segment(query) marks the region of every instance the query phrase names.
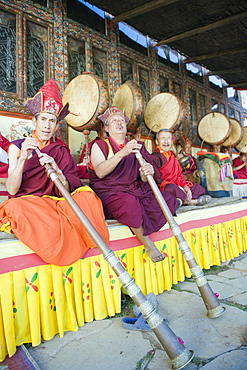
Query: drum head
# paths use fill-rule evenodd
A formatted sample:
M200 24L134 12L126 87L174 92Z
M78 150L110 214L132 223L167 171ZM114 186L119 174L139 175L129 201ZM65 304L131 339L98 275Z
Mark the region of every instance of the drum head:
M243 137L241 141L240 141L238 145L236 145L236 149L240 152L246 153L247 155L247 127L243 127Z
M161 93L153 97L148 103L144 115L144 119L145 123L150 130L154 132L157 132L161 129L167 128L173 132L178 128L181 123L183 112L179 99L174 95L170 93Z
M222 145L228 147L226 146L230 146L232 147L238 145L242 139L244 134L244 130L241 124L238 120L230 118L229 119L231 123L231 128L232 126L231 132L229 138L225 141L224 141Z
M128 80L118 88L113 100L113 105L125 112L130 120L129 119L128 126L128 131L133 132L138 128L143 119L144 101L144 96L140 88L132 81Z
M96 126L101 124L97 117L107 109L109 100L108 92L103 81L96 75L92 73L84 73L76 77L69 83L64 92L62 100L64 104L69 103L69 109L71 113L66 118L67 123L73 128L78 131L82 131L85 129L92 129L96 130Z
M231 131L231 123L227 116L221 113L216 112L212 112L204 116L200 121L198 125L198 134L201 138L204 141L212 145L217 144L222 144L225 140L229 138Z

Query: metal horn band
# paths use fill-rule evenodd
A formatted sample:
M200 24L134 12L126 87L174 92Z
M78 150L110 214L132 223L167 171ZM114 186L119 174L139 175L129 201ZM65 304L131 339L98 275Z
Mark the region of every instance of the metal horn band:
M225 312L225 308L221 306L212 290L207 281L200 267L197 263L190 248L188 244L184 238L182 233L179 227L175 221L152 175L147 175L147 179L150 186L155 196L172 231L190 269L193 277L197 285L207 309L207 316L210 318L215 318L221 315ZM145 162L140 152L135 154L141 167Z
M156 309L145 303L147 299L138 286L131 277L117 258L114 253L108 246L70 194L68 190L64 186L57 175L54 169L49 165L45 165L48 177L52 180L66 200L101 252L108 263L122 283L134 302L145 316L148 323L157 337L172 363L172 369L180 370L193 359L194 355L193 351L188 351L183 344L179 342L178 338L165 322L161 316L154 310Z

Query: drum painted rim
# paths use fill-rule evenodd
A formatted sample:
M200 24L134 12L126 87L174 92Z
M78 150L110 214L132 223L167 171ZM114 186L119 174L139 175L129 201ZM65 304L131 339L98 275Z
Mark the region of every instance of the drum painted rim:
M243 131L244 131L242 140L241 140L239 144L234 147L240 152L246 153L247 155L247 127L243 127Z
M244 130L242 125L237 119L229 118L232 125L232 127L231 132L229 137L226 141L222 143L222 145L228 147L228 146L233 147L239 144L241 141L244 135ZM237 129L240 132L236 133ZM236 141L233 141L234 140Z

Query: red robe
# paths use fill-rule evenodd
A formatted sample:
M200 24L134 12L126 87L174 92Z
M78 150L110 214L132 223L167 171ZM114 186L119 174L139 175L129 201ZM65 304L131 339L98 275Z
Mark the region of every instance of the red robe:
M168 159L164 154L160 152L158 148L156 148L155 152L151 153L153 158L155 166L155 179L161 190L169 191L170 193L179 198L184 202L186 199L186 194L180 187L184 188L186 185L190 188L192 195L192 199L196 199L201 195L205 194L205 189L199 184L186 181L182 173L182 168L176 157L173 152L170 151Z
M0 178L7 178L8 176L8 171L9 165L5 163L1 162L0 163ZM0 133L0 147L7 152L10 144L9 140L7 139ZM4 196L8 196L9 195L7 191L0 191L0 195Z
M247 179L247 170L246 166L243 166L241 169L237 170L233 170L234 177L236 178L243 179ZM241 157L238 157L233 160L233 168L235 168L241 165L243 165L244 162L239 158Z
M10 224L13 232L16 236L46 262L58 265L68 265L81 258L88 249L97 247L67 202L64 198L53 198L60 195L53 182L47 176L44 167L40 165L37 154L34 152L32 157L26 161L21 188L15 197L4 202L0 206L0 226L3 231L6 226ZM87 187L82 187L80 192L76 192L73 196L74 199L108 245L109 242L109 236L104 217L102 205L98 197ZM63 143L51 140L51 144L45 147L41 150L54 158L59 167L69 182L72 190L81 186L81 182L77 175L77 168L74 159L70 154L67 146ZM14 142L19 146L21 141Z
M182 168L176 157L172 151L169 151L169 159L167 159L165 155L163 155L157 148L154 153L152 153L153 158L156 166L158 168L159 174L158 174L156 170L156 179L159 184L160 188L163 189L167 184L172 183L182 187L186 186L191 187L194 185L190 182L185 180L185 179L182 173Z
M98 178L94 170L90 168L90 185L102 201L106 218L112 218L117 220L123 224L135 228L139 228L143 224L144 230L144 235L148 235L159 230L166 222L164 215L148 183L141 180L140 174L139 170L140 166L134 154L132 153L122 159L114 170L102 179ZM178 200L169 193L161 192L168 205L173 215L178 207ZM108 144L102 140L96 142L107 160L109 150ZM143 145L140 151L144 159L148 162L152 163L152 157L145 148L142 142L138 142ZM112 138L108 138L109 142L114 154L120 150L116 142Z

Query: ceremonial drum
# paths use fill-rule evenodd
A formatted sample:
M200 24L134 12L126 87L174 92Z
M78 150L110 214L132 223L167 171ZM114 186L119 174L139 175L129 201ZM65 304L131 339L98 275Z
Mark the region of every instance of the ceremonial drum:
M242 139L244 134L244 130L241 124L238 120L230 118L229 117L231 124L231 131L230 135L226 141L224 141L222 145L226 147L231 146L229 147L233 147L239 144Z
M243 135L242 139L239 143L239 144L235 146L238 151L241 152L246 153L247 155L247 127L244 127L243 130Z
M227 140L229 138L231 131L232 124L227 116L221 113L215 112L213 112L206 115L202 118L198 124L198 134L201 138L204 141L212 145L217 144L221 144Z
M109 103L109 95L105 84L100 77L92 73L84 72L70 81L64 92L62 100L64 104L69 103L69 109L71 113L65 118L69 126L78 131L83 131L84 129L97 131L100 129L101 123L98 118L99 115L103 114L108 107Z
M159 130L164 128L168 129L172 132L175 132L181 124L183 116L183 111L181 103L179 99L174 95L170 93L160 93L151 99L148 103L145 110L144 115L144 119L145 123L150 130L154 132L158 132Z
M130 80L128 80L118 88L113 100L113 105L125 112L129 119L128 126L128 132L134 132L138 128L143 119L144 101L144 96L141 90L135 83Z
M227 197L232 196L233 181L230 156L226 154L222 161L222 153L215 153L215 155L205 152L206 153L198 156L198 171L200 178L200 184L206 189L206 193L216 198ZM198 133L202 140L212 145L219 145L226 142L230 135L232 128L232 124L227 116L221 113L213 112L204 116L200 121L198 125Z

